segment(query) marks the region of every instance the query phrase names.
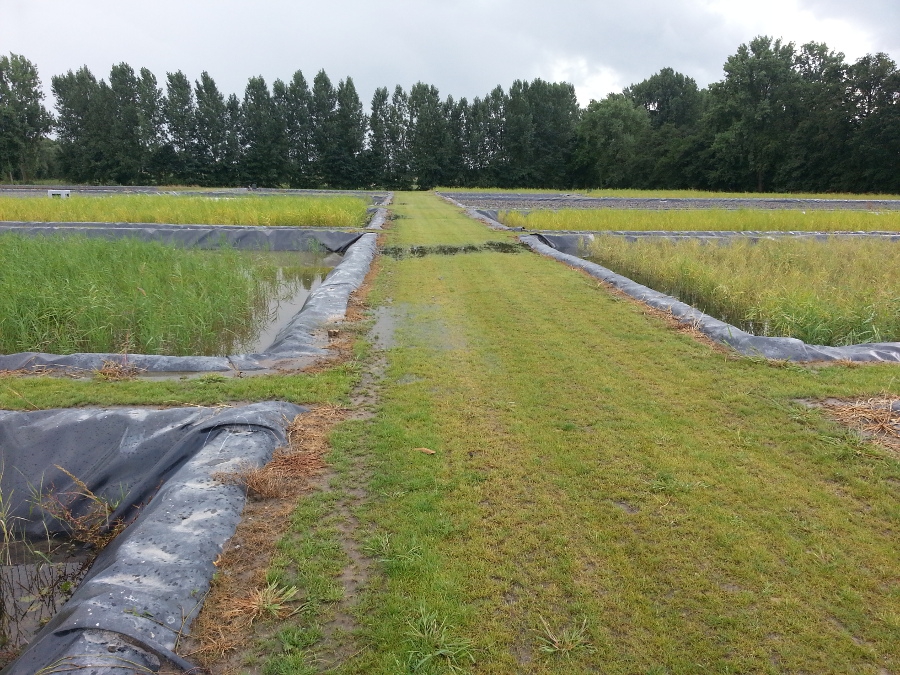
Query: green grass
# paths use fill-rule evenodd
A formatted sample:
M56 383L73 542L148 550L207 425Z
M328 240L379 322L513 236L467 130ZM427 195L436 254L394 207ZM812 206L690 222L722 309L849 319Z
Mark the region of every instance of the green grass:
M594 197L683 198L741 198L774 199L782 198L795 199L852 199L856 200L877 199L900 199L900 195L892 194L817 193L762 193L720 192L697 190L688 190L602 189L577 189L565 190L530 188L505 189L501 188L459 188L439 187L434 190L440 192L459 192L513 194L575 194Z
M343 423L332 434L335 492L303 496L268 580L311 589L309 612L275 628L248 673L384 673L413 672L536 673L878 673L900 671L900 591L896 571L900 461L796 401L841 396L900 395L896 366L801 367L728 357L679 334L586 276L534 254L479 253L383 260L370 301L393 313L397 327L374 417ZM214 375L188 380L105 382L36 377L0 377L0 407L26 409L90 405L169 405L281 399L301 403L347 403L362 366L355 361L320 373L232 379ZM478 243L500 237L429 195L399 194L389 243L394 246ZM337 595L336 573L347 561L339 547L352 535L374 571L354 609L357 631L333 637L349 656L339 664L316 661L321 628ZM336 506L353 487L349 472L364 483L365 502L351 513L360 522L355 534Z
M670 210L664 211L601 209L566 209L558 211L544 210L534 211L526 215L512 211L500 213L500 220L507 226L538 230L640 231L655 230L684 231L688 230L707 231L900 231L900 211L888 211L876 213L862 211L736 210Z
M345 196L302 197L275 195L259 196L219 197L163 195L135 195L83 196L75 195L67 199L53 199L41 197L0 197L0 221L83 222L119 222L175 224L246 225L273 226L300 226L336 228L362 228L367 221L367 201L359 197Z
M233 353L251 342L268 318L268 300L281 290L276 266L262 256L249 256L234 250L197 251L130 239L112 241L80 237L54 238L31 238L9 233L0 236L0 339L0 353L39 351L54 353L119 352L180 355ZM306 281L304 270L289 270L295 285Z
M0 375L0 409L13 410L33 410L92 406L142 405L165 406L196 405L211 406L224 405L236 402L250 402L280 400L300 404L347 404L350 390L359 377L358 364L350 363L313 374L229 377L219 374L209 374L194 378L189 378L118 381L111 382L100 379L71 379L47 376L32 376Z
M619 237L603 236L591 243L587 258L646 286L673 296L712 315L758 335L794 337L811 344L846 345L867 342L900 341L900 279L895 272L900 266L900 246L894 243L870 240L762 240L756 243L738 239L725 245L704 244L697 241L642 240L630 243Z
M333 671L339 673L447 672L453 666L477 673L506 673L895 672L900 665L896 532L900 517L897 493L900 465L895 457L855 437L796 399L900 393L895 366L780 368L763 362L727 357L680 334L576 271L534 254L477 253L383 261L372 299L396 316L396 345L388 350L384 385L374 419L343 424L332 438L336 456L353 458L369 475L369 502L358 510L360 543L373 559L374 576L356 608L359 630L348 650L357 654ZM453 230L470 231L471 224L429 195L399 195L395 245L409 227L431 236L425 244L449 239ZM432 654L417 672L412 666Z
M677 198L742 198L765 199L840 199L861 200L874 199L878 200L891 199L900 199L900 195L894 194L823 193L790 193L780 192L767 193L749 192L720 192L697 190L647 190L625 189L595 189L579 193L594 197L654 197Z

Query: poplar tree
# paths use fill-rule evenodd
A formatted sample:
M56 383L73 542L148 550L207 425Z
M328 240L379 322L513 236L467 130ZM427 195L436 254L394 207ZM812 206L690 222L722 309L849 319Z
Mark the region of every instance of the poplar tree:
M171 149L169 171L177 182L192 182L195 177L195 144L197 136L196 124L197 120L196 106L192 86L184 73L180 70L173 73L167 73L166 82L166 94L163 104L163 115L166 129L167 143Z
M44 136L50 129L52 118L42 103L44 96L36 67L23 56L12 53L8 56L0 56L0 171L12 181L16 179L27 181L32 178L39 162L41 143Z
M273 96L285 129L286 172L288 181L293 188L306 188L315 187L311 163L313 155L312 142L313 129L311 112L312 96L306 80L301 71L297 69L287 86L278 79L273 85Z
M348 76L340 81L336 93L337 106L334 117L332 152L328 168L329 183L334 186L349 189L362 187L364 183L363 158L367 126L367 120L352 78Z
M241 109L242 174L247 182L260 186L277 187L285 179L285 129L277 108L263 77L251 77L246 87Z
M312 87L310 112L312 131L312 167L313 183L318 187L329 187L331 160L334 154L333 146L335 137L335 115L337 108L337 94L328 76L324 70L320 70L314 78Z
M195 165L195 177L201 185L224 185L229 183L230 173L227 160L227 126L228 114L224 97L218 88L214 80L207 72L203 71L199 80L195 81L194 90L195 99L193 152Z
M409 95L409 130L408 134L410 168L419 189L427 190L443 183L449 152L449 132L443 105L436 87L418 81L412 88Z

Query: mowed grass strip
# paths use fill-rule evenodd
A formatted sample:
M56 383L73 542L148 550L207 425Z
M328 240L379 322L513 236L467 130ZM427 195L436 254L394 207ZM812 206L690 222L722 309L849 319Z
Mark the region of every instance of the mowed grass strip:
M482 224L461 215L462 210L439 198L422 199L422 195L406 192L398 192L391 207L394 219L391 228L389 244L394 247L446 245L456 246L468 244L482 244L489 241L501 239L507 235L493 232Z
M262 196L216 197L164 195L114 195L98 197L74 195L67 199L0 197L0 221L79 222L116 222L139 223L323 227L334 228L360 228L367 222L367 199L350 196L301 197L276 195Z
M444 672L453 668L481 673L895 672L900 665L900 583L896 573L900 471L897 460L794 401L798 398L898 392L896 369L890 366L847 368L784 368L726 356L666 328L662 322L575 271L536 255L484 253L385 261L373 296L396 320L396 345L391 348L378 412L372 421L344 424L331 438L339 456L354 455L371 470L370 503L356 514L367 524L365 542L377 571L358 607L357 654L336 673ZM428 195L400 195L400 238L406 225L428 231L431 215L465 231L470 224Z
M737 239L721 246L697 241L643 240L632 242L613 236L600 236L589 245L588 258L618 273L661 292L671 295L708 313L758 335L794 337L811 344L839 345L900 340L900 277L895 273L900 266L900 244L885 241L833 239L827 241L786 239L751 241Z
M515 211L501 212L500 219L505 225L533 230L636 231L818 231L826 232L849 231L900 231L900 211L836 211L812 210L806 211L790 209L776 210L723 209L679 210L562 209L558 211L546 210L535 210L526 215Z
M301 404L317 404L346 405L349 401L349 393L359 377L359 365L353 361L320 372L306 374L230 377L216 373L193 377L145 380L109 381L86 374L86 378L78 380L51 376L24 376L20 374L0 372L0 410L32 410L92 406L140 405L167 406L194 405L214 406L278 400Z

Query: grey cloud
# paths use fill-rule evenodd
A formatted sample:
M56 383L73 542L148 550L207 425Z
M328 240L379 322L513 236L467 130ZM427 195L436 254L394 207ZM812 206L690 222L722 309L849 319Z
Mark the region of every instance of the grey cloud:
M76 4L62 0L40 0L28 3L0 0L0 44L35 61L48 89L50 76L87 64L97 77L106 76L111 65L124 60L136 68L147 66L163 82L167 71L182 70L193 80L207 69L224 92L241 94L249 76L262 74L270 84L276 78L288 79L300 68L309 81L322 68L336 81L350 74L363 100L368 101L376 87L400 84L406 88L420 80L437 86L443 94L471 98L487 94L497 83L507 88L514 79L551 78L554 59L584 60L588 65L613 71L622 86L637 82L668 65L696 79L701 86L721 78L723 61L742 43L752 38L698 1L633 0L627 3L599 0L450 0L312 1L268 0L252 3L236 0L158 0L154 3L101 0ZM898 25L896 8L886 1L869 3L884 10L862 12L852 19L876 30L887 24ZM848 9L835 0L801 0L822 14L844 17Z
M852 2L841 0L800 0L801 6L817 14L842 19L855 24L868 32L875 39L870 52L886 51L895 61L900 60L900 3L896 0L859 0ZM840 51L839 45L828 45Z

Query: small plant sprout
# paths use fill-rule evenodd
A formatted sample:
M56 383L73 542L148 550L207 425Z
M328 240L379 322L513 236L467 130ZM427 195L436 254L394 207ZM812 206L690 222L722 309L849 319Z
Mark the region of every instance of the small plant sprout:
M587 619L583 618L581 624L574 627L566 628L559 632L554 632L544 617L539 617L544 629L539 635L540 651L546 654L563 656L568 658L573 653L577 651L586 651L592 653L596 650L588 639Z
M464 672L463 664L467 662L471 664L475 663L472 641L453 635L455 628L447 624L445 619L439 619L436 612L430 611L422 604L413 619L408 621L407 642L410 648L407 654L407 664L411 672L421 672L433 666L442 664L449 672L456 673Z

